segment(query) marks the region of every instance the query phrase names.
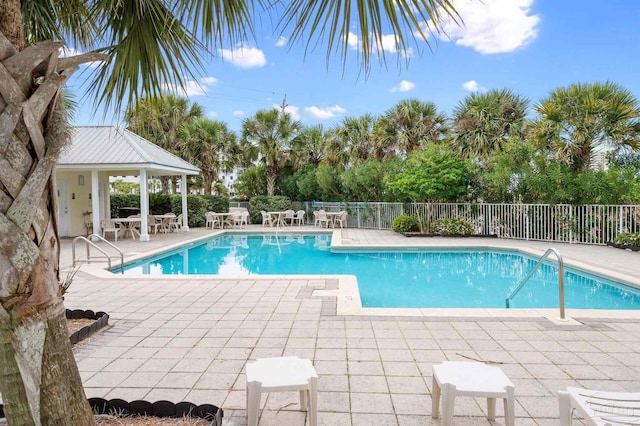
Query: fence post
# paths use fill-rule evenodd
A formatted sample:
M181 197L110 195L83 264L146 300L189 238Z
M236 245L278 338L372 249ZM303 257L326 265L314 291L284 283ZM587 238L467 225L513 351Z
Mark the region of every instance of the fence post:
M378 229L381 230L381 220L380 203L376 203L377 211L377 215Z

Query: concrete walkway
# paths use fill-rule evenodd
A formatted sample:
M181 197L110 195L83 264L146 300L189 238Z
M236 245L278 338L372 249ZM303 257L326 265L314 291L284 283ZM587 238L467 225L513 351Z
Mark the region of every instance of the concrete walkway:
M449 316L397 316L337 315L336 298L326 295L339 286L336 277L263 277L259 278L175 277L138 277L111 275L85 266L76 275L64 302L68 308L100 310L110 313L112 327L87 344L76 347L75 352L88 397L182 401L220 405L225 409L225 425L246 425L244 367L247 361L269 356L296 355L312 360L319 374L319 425L412 425L441 424L431 418L432 365L445 360L479 360L497 364L515 384L517 425L557 425L558 413L555 391L571 386L620 391L640 390L640 323L636 312L600 311L597 319L589 312L573 314L572 324L557 324L541 316L517 317L487 317L461 316L454 309ZM550 243L487 239L405 238L389 231L357 230L338 230L333 238L343 246L445 246L462 245L518 247L542 253ZM568 263L582 264L620 276L631 282L640 282L640 254L604 247L556 244ZM297 392L268 394L259 425L304 425L305 413L299 411ZM193 229L187 233L153 236L151 242L118 241L129 259L213 233L209 230ZM454 425L491 424L486 418L486 403L483 399L457 398ZM71 241L63 241L62 267L71 266ZM504 424L502 405L498 404L496 424Z

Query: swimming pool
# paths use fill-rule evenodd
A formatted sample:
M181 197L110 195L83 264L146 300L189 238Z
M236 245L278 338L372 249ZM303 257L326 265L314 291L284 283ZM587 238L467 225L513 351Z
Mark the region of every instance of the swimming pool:
M505 299L511 288L532 269L537 260L518 252L474 249L460 250L432 249L382 250L377 252L372 250L331 252L331 234L304 235L300 234L260 235L230 234L195 243L125 266L125 274L211 274L223 276L241 276L281 274L347 274L356 275L363 307L422 308L432 307L505 308ZM567 308L616 309L640 309L640 290L571 268L565 268L565 300ZM551 265L543 265L512 301L512 308L558 308L558 285L557 268Z

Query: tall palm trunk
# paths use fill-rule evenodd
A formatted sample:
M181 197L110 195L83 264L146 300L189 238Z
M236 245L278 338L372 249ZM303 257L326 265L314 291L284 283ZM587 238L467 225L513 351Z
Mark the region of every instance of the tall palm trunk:
M80 376L70 347L60 284L59 259L59 239L57 219L57 194L54 169L60 151L70 137L66 116L60 104L60 90L81 62L104 59L104 55L87 54L59 60L58 53L61 43L42 42L20 51L0 32L0 153L0 284L0 385L6 417L11 425L93 425L93 417L85 396Z

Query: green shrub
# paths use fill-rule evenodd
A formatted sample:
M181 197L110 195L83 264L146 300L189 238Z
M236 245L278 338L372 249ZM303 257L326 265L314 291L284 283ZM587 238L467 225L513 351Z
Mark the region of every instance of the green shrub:
M191 227L203 227L205 224L205 213L209 211L222 212L229 212L229 202L227 198L218 196L204 195L187 195L187 205L189 225ZM171 211L177 215L182 212L182 197L180 194L170 195L171 199Z
M622 233L617 236L614 240L615 244L631 246L636 247L640 247L640 233Z
M172 212L171 197L169 194L163 193L150 193L149 196L149 210L150 214L157 214L159 215L167 213Z
M115 193L110 195L110 202L111 218L118 218L119 212L120 207L140 207L140 196L137 194L129 194Z
M419 222L417 217L413 216L405 215L400 215L395 217L392 223L392 229L397 232L416 232L420 230Z
M462 218L458 217L459 218L451 218L441 219L435 220L432 224L431 232L444 235L471 235L473 232L473 227L469 222Z
M283 211L292 209L292 202L287 196L255 196L250 199L250 205L249 209L250 217L252 223L262 223L262 218L261 211Z

